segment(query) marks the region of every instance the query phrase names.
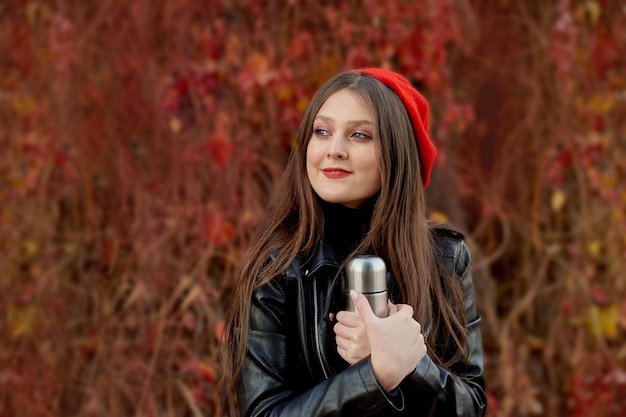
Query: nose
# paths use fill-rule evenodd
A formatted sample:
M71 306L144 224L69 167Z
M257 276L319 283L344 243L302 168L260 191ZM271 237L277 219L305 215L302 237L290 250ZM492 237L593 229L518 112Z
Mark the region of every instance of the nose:
M331 159L346 159L348 155L347 153L347 149L345 145L345 140L342 135L335 134L331 139L328 146L327 153L327 157Z

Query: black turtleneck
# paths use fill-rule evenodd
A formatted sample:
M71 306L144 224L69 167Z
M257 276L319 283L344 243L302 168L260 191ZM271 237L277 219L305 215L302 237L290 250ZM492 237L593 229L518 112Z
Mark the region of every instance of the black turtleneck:
M323 241L333 249L337 256L337 261L342 262L351 251L356 248L367 232L369 228L374 205L376 199L371 199L361 207L356 209L345 206L341 204L329 203L319 199L320 204L324 213L325 223Z

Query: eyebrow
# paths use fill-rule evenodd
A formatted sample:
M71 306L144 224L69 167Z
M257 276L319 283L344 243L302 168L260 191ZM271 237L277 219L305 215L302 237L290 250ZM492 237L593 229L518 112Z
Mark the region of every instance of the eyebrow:
M347 122L347 124L355 126L357 125L361 125L365 124L374 126L376 124L370 120L365 119L363 120L351 120ZM318 114L315 118L314 120L320 119L323 121L327 123L333 123L335 120L331 117L326 116Z

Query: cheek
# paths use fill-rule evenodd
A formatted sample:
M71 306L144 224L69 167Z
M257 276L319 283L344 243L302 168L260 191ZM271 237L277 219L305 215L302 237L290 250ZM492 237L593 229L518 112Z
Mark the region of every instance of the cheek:
M380 190L382 184L380 172L378 170L374 171L373 171L371 176L370 177L370 183L372 188L377 191Z
M307 151L305 157L305 166L308 180L311 182L311 178L313 173L315 164L314 161L314 153L311 152L311 146L307 146Z
M306 168L306 172L307 178L310 184L311 183L312 183L313 177L312 179L313 171L311 165L310 165L307 160Z
M369 166L368 172L370 172L370 179L372 183L372 186L379 190L382 185L382 174L380 165L378 159L374 159L370 161Z
M315 145L316 144L312 141L308 143L305 159L307 167L307 168L311 167L312 168L318 164L319 163L319 159L320 147Z

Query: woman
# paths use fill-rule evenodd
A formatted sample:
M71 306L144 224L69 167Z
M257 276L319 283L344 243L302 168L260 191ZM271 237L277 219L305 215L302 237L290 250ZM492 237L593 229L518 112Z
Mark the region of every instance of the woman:
M226 329L226 340L232 359L228 373L234 378L240 412L246 416L419 416L482 416L486 410L481 343L470 271L470 256L461 234L448 227L427 223L423 189L428 185L436 151L428 135L428 103L401 75L383 69L367 68L337 74L322 87L310 103L298 132L296 146L267 214L244 261L235 288ZM345 297L342 286L344 264L357 254L377 255L386 262L388 272L389 317L376 318L362 293L350 291L358 312L345 311Z

